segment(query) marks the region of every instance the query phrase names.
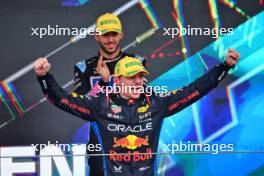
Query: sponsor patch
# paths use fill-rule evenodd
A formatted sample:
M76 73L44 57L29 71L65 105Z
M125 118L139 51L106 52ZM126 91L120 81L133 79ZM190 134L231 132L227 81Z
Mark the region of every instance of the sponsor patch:
M121 106L115 105L111 105L111 108L114 113L118 113L122 111L122 110Z
M86 69L86 65L85 60L83 60L79 62L75 65L80 69L80 70L83 74Z
M149 106L147 103L146 105L138 108L137 111L139 113L144 113L148 110Z

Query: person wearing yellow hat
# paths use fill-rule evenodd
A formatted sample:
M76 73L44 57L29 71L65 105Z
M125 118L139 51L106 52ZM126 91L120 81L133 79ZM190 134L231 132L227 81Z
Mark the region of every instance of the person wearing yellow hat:
M96 30L99 31L99 35L95 35L95 38L99 45L100 45L100 49L102 53L103 53L109 57L112 57L120 52L120 40L123 38L122 25L118 17L110 13L106 13L98 18L96 22Z
M43 92L51 101L56 106L62 110L89 121L93 122L96 134L102 147L99 155L94 157L103 160L101 165L95 158L90 166L90 176L115 176L134 175L149 176L158 175L157 170L157 157L159 138L163 120L177 113L203 97L216 87L224 78L227 74L230 68L234 67L238 62L240 55L234 49L229 49L226 57L226 61L217 65L207 73L190 84L178 90L171 91L164 94L155 93L148 96L143 93L139 93L138 87L143 86L143 76L149 73L136 58L130 57L125 57L117 62L114 73L116 85L125 87L132 86L136 88L131 92L123 92L109 95L104 92L100 92L97 96L84 96L69 94L57 84L52 74L48 73L51 67L50 63L45 58L41 58L35 61L34 66L35 71L38 76L38 80ZM101 58L99 60L98 72L104 77L109 74L108 68ZM174 153L171 148L165 151Z
M144 58L134 54L129 54L121 51L120 43L123 37L123 33L121 21L120 21L119 17L111 13L105 13L99 17L96 21L96 31L98 31L98 35L95 35L94 37L100 47L97 55L91 58L78 62L74 67L74 91L79 94L86 94L99 82L100 84L101 76L97 70L99 58L102 57L103 61L109 69L110 74L107 79L111 83L113 83L114 68L117 62L122 58L127 56L137 58L145 67L146 63Z

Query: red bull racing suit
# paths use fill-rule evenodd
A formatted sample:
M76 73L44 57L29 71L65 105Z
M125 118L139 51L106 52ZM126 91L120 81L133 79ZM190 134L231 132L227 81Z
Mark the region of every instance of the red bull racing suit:
M42 77L37 77L44 93L53 104L59 108L74 115L93 122L96 135L102 147L102 154L107 154L102 156L103 165L94 165L89 169L93 170L102 171L103 175L117 176L126 174L126 176L150 176L157 175L157 156L152 154L157 152L160 131L163 119L176 113L188 106L199 99L217 86L220 81L224 78L229 68L225 63L216 66L206 74L187 86L177 90L166 93L154 93L150 95L146 95L142 93L140 97L136 100L128 100L124 99L118 94L106 94L101 92L96 96L84 96L73 93L68 93L59 87L52 75L48 74Z
M74 91L75 93L84 95L89 93L93 94L93 90L92 90L96 85L98 82L100 86L101 78L101 77L97 71L96 70L97 64L100 56L99 52L97 55L91 58L78 62L74 67ZM111 75L110 78L108 85L112 85L113 81L113 77L114 71L115 66L118 61L126 56L134 57L139 59L145 67L146 65L146 60L142 57L138 55L129 54L121 51L115 58L108 59L104 58L103 59L109 69ZM89 124L93 128L89 128L89 141L88 145L90 144L94 144L94 145L98 144L98 140L95 133L94 132L96 125L92 123ZM103 165L103 162L101 157L91 156L89 150L87 150L88 156L89 154L89 158L88 162L90 167L95 167L92 165ZM103 174L102 170L90 170L90 174L91 176L96 175L96 176L100 175L104 175ZM93 151L92 154L96 154L97 152ZM99 152L98 152L99 155L101 153Z

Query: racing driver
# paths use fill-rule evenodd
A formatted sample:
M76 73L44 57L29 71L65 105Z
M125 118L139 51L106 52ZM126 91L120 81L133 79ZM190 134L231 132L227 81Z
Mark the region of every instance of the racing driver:
M102 170L104 175L127 176L150 176L157 175L157 157L152 153L156 153L159 139L159 135L163 119L176 113L193 103L205 95L218 85L218 84L225 76L230 68L234 67L240 58L239 53L232 49L229 49L224 62L216 66L206 74L187 86L180 89L163 94L155 93L148 95L140 91L140 87L144 85L144 77L149 73L138 59L127 56L118 61L115 67L114 74L114 82L119 88L119 93L106 93L106 91L101 91L95 96L85 96L68 93L61 88L56 82L54 78L49 72L51 66L46 58L38 58L33 65L43 92L54 105L63 110L79 117L85 118L89 121L95 122L96 125L95 132L102 147L102 153L103 165L93 165L92 170ZM100 60L100 67L98 71L102 76L104 82L107 82L108 69L102 60ZM129 92L126 87L132 87Z

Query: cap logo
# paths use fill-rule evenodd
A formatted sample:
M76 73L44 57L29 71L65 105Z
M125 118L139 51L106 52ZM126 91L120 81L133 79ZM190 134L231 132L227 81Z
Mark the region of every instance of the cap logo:
M126 69L127 68L133 66L141 66L141 63L137 62L132 62L125 64Z
M135 70L127 72L127 75L133 75L138 72L138 70Z
M119 21L110 19L108 20L101 21L101 25L114 24L118 24L118 22Z

